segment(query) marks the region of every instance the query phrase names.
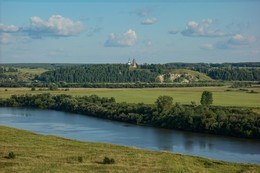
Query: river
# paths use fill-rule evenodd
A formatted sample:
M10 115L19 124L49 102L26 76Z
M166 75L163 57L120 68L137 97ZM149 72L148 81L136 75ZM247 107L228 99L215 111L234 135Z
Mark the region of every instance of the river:
M96 118L83 115L47 110L41 110L18 108L0 108L0 125L18 128L27 130L41 134L61 136L62 137L84 141L99 142L110 143L147 149L152 150L161 150L176 153L192 155L221 160L234 162L255 163L260 164L260 140L255 140L243 139L230 137L188 132L179 131L140 126Z

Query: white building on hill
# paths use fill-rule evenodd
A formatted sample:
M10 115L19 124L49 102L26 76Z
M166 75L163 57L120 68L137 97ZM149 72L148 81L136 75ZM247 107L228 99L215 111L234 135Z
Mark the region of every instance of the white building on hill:
M138 68L137 67L138 64L137 64L135 59L134 58L131 62L130 57L127 64L132 67L134 68Z

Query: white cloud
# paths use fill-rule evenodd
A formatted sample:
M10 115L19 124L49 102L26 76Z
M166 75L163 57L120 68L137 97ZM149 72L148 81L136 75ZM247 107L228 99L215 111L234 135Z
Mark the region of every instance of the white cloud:
M10 33L19 31L19 27L18 27L14 25L8 25L0 24L0 32L3 32Z
M252 43L255 42L256 38L253 36L248 36L246 37L240 34L235 34L237 35L232 36L228 41L229 44L236 45L247 45Z
M18 32L19 31L19 27L18 27L14 25L8 25L0 24L0 43L3 44L8 44L14 42L15 39L14 38L11 34L12 33Z
M26 43L30 41L31 38L53 37L64 37L75 36L83 32L84 28L82 23L80 22L75 22L68 18L64 18L63 16L57 15L52 15L48 20L44 20L37 16L31 17L30 21L31 21L29 26L25 27L21 27L13 25L8 25L0 24L0 43L5 44L16 42Z
M30 25L26 27L20 27L13 25L8 25L0 24L0 41L5 44L17 41L20 42L28 42L30 37L31 38L53 37L64 37L75 36L83 32L84 28L82 23L80 22L75 22L68 18L64 18L63 16L57 15L52 15L48 20L44 20L37 16L31 17L30 21Z
M144 19L141 23L141 24L150 25L156 23L158 20L155 18L148 18Z
M83 25L80 21L75 22L68 18L58 15L52 15L48 20L44 20L39 17L35 16L30 18L31 23L29 27L27 28L23 28L23 31L29 34L32 38L51 37L63 37L74 36L80 34L84 29Z
M14 41L14 40L11 34L7 33L0 33L0 43L3 44L8 44Z
M222 32L217 30L213 30L209 29L210 24L214 23L212 19L205 19L200 22L199 23L194 21L190 21L187 23L186 30L185 28L182 32L181 31L182 35L192 37L221 37L226 36L228 35Z
M214 46L218 49L232 49L239 48L241 46L246 46L251 44L255 42L256 40L257 39L253 36L244 36L240 34L235 34L237 35L233 35L231 38L226 41L223 42L219 42Z
M135 31L131 29L130 29L124 33L116 34L117 33L112 33L110 34L108 39L105 43L104 45L107 47L128 47L132 46L136 43L137 39L137 35Z

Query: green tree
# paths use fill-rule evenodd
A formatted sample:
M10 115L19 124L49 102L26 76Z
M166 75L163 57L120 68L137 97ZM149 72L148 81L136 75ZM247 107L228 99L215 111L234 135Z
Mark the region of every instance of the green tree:
M203 91L200 102L202 105L206 105L207 106L213 103L213 96L212 92L208 91Z
M49 85L49 90L54 91L54 90L58 90L58 85L54 83Z
M172 106L173 102L173 98L169 96L159 96L156 101L155 103L157 107L158 112L162 112L165 111L170 110L170 109Z

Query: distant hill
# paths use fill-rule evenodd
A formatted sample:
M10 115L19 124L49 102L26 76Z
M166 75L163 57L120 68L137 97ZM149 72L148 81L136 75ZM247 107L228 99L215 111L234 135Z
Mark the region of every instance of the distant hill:
M159 76L158 75L158 79L162 82L171 82L186 83L202 81L212 81L212 79L210 77L203 73L197 71L186 69L174 69L172 71Z
M219 64L197 63L179 63L157 64L143 64L135 67L124 64L46 64L1 64L0 69L0 81L6 84L2 86L9 86L9 82L19 82L23 86L22 82L42 81L44 83L55 82L78 83L157 83L183 83L206 82L210 82L214 80L235 81L260 81L260 63L256 62L249 63L227 63Z
M161 70L150 68L134 68L130 66L122 64L98 64L96 65L89 65L85 66L83 65L79 66L67 67L61 68L53 71L49 71L44 73L39 76L38 80L49 82L58 82L62 81L70 83L115 83L148 82L159 82L164 83L164 82L186 83L202 81L212 81L212 79L203 73L187 69L173 69L169 70L165 68Z
M143 82L162 82L160 83L168 82L185 83L203 81L212 81L212 79L218 80L239 81L256 81L260 80L260 67L242 67L232 66L226 67L226 64L218 67L212 65L202 64L184 64L151 64L139 65L138 68L134 68L125 64L106 64L84 65L76 65L69 67L65 67L43 73L38 77L38 80L49 82L58 82L62 81L70 83L120 83Z
M19 67L7 66L0 66L0 82L4 82L8 81L9 82L29 82L39 75L40 75L45 72L49 70L41 67L36 68L28 68L22 67L24 68Z

